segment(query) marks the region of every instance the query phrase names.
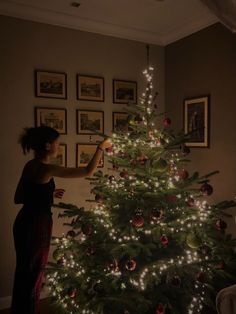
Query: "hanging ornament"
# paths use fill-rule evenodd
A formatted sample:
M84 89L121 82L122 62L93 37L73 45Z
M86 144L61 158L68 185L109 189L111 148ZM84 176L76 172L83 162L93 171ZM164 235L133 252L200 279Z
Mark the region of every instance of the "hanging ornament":
M178 171L178 175L182 180L186 180L189 176L188 170L187 172L185 169L182 169Z
M201 241L198 236L194 233L189 233L186 237L186 242L189 247L195 249L199 248L200 244L201 246Z
M82 231L84 235L89 236L93 233L93 229L91 224L84 224L83 226L82 224L81 231Z
M148 159L148 157L144 155L140 155L142 156L137 157L137 162L141 165L145 165Z
M108 177L108 178L110 182L115 181L115 177L112 175Z
M177 287L179 287L181 284L181 278L177 275L176 275L171 279L170 283L171 281L171 284Z
M160 239L161 242L163 246L167 246L169 241L167 236L166 235L162 235Z
M144 224L144 217L143 219L142 215L138 214L136 214L132 220L132 225L136 228L141 228Z
M67 233L66 237L70 238L74 238L76 236L76 232L73 230L69 230Z
M136 262L134 259L129 259L126 264L125 266L127 270L132 271L134 271L136 268L137 263Z
M77 289L72 287L70 287L69 289L68 287L67 294L70 298L74 298L75 297L77 293Z
M206 277L204 272L200 271L197 275L196 279L200 282L204 283L206 281Z
M127 171L126 170L122 170L124 171L120 172L120 176L121 178L128 179L129 177L129 175Z
M115 170L118 170L119 168L119 166L113 163L112 167L114 171Z
M208 195L208 196L212 194L213 192L213 187L207 183L204 183L201 187L201 191L204 195Z
M186 204L188 205L186 206L193 207L194 206L195 200L191 197L190 196L187 200Z
M159 210L155 208L151 211L151 219L155 221L158 221L162 219L163 217L163 212L164 214L163 210Z
M99 203L102 203L104 200L104 196L97 194L95 196L95 201Z
M163 121L164 128L165 127L169 127L171 124L171 119L169 118L165 118Z
M227 227L227 223L221 219L218 219L215 224L217 229L220 231L225 230Z
M165 310L163 304L161 303L159 303L156 309L156 314L165 314Z

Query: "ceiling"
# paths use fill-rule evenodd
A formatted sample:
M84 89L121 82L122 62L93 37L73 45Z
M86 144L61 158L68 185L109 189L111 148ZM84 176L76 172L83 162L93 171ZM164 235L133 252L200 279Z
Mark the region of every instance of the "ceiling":
M61 26L106 35L140 41L147 43L160 45L164 46L175 41L202 29L218 21L218 20L200 0L0 0L0 14L43 23ZM79 4L79 7L72 6L73 1Z

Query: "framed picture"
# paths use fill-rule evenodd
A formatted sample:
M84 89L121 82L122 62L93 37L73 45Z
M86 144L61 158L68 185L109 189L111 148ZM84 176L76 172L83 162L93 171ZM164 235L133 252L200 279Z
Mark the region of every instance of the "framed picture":
M210 96L201 96L203 97L192 98L184 100L184 130L185 134L189 134L190 138L186 144L187 146L192 147L209 147L209 105Z
M115 80L113 80L113 103L128 104L126 103L132 104L136 104L137 102L137 82L135 81Z
M35 93L36 97L55 98L62 99L66 99L67 97L67 77L65 73L54 72L50 72L37 70L35 72Z
M79 167L86 167L92 158L97 148L97 145L95 144L77 144L76 151L76 166ZM103 154L99 163L98 168L102 168L104 165L104 154Z
M58 131L61 134L67 134L67 118L66 109L53 108L37 107L35 109L35 125L37 126L41 126L43 125L51 127Z
M90 135L98 133L96 132L103 133L104 133L104 112L102 111L81 110L76 110L77 122L77 134L88 134Z
M113 112L113 131L120 132L124 132L128 131L128 113L122 112Z
M92 101L96 101L103 102L104 100L104 78L102 77L91 76L78 74L77 77L77 99L79 100Z
M66 167L67 165L67 145L65 144L59 144L58 151L58 155L55 157L51 157L50 159L50 163L54 164L55 165Z

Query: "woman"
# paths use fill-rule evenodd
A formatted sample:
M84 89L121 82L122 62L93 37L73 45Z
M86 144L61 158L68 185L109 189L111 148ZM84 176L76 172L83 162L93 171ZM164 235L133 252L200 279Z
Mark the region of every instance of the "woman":
M97 166L105 148L111 147L111 143L106 140L99 144L95 153L88 165L84 168L76 168L62 167L50 164L50 158L56 156L59 144L59 132L49 127L42 126L34 128L25 128L24 132L21 136L19 141L25 154L33 150L34 152L34 158L26 163L16 190L14 200L16 204L23 204L22 208L17 215L14 223L13 230L16 255L16 266L11 309L11 314L34 314L38 313L38 304L42 282L43 272L47 262L50 245L51 234L52 230L52 219L51 206L53 203L53 196L61 198L65 192L62 189L56 190L53 177L74 178L80 178L92 175Z

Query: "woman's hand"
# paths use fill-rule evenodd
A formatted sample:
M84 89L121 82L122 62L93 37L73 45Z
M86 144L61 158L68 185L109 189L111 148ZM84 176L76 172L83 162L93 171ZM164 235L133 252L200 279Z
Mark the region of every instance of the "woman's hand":
M63 189L55 189L54 192L54 197L57 198L61 199L63 196L65 192L65 190Z
M104 150L111 147L112 145L111 141L109 139L105 139L104 141L100 143L98 147L102 149L103 150Z

